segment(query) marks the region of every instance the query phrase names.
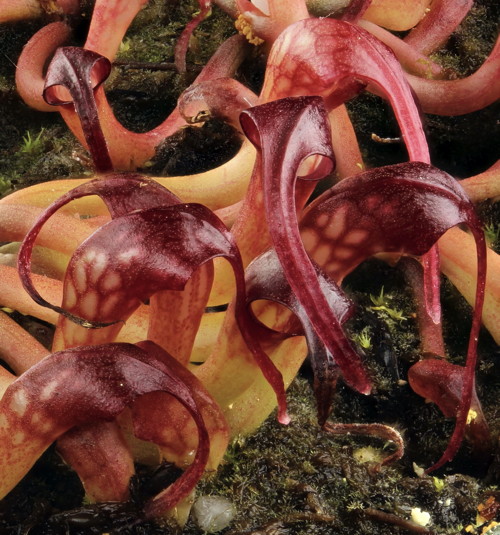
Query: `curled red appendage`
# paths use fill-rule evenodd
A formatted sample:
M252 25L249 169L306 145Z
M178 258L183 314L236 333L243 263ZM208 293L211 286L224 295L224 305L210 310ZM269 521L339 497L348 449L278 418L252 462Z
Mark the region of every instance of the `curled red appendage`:
M170 462L175 462L178 466L183 467L191 463L193 452L197 449L199 441L195 423L190 416L188 411L172 397L159 392L143 397L135 403L132 412L135 422L135 430L144 440L160 444L163 456ZM156 344L148 340L137 344L140 348L145 350L152 359L150 363L162 371L174 374L190 388L193 398L197 405L210 438L210 453L206 470L216 470L227 448L229 437L229 429L220 407L210 395L200 381L184 366L176 359Z
M197 204L177 204L169 206L156 206L162 198L153 200L155 208L139 210L118 217L99 229L77 249L67 269L63 305L59 306L48 302L38 293L31 280L30 259L35 239L46 219L59 207L79 196L98 193L114 210L129 198L121 189L135 192L139 199L144 198L150 203L151 196L149 191L160 192L163 188L159 185L136 176L128 187L122 183L130 178L117 178L84 184L52 205L27 235L19 252L18 269L26 290L36 302L61 314L60 324L55 341L65 347L113 340L121 328L124 320L145 300L155 293L164 290L181 290L199 266L218 256L226 257L235 273L237 293L236 319L245 340L263 373L278 395L281 421L287 421L285 392L281 375L257 342L248 331L243 269L239 253L232 236L224 225L209 209ZM163 189L166 202L172 204L171 194ZM87 327L100 327L106 329L89 331ZM113 205L113 189L119 201ZM58 333L64 338L58 341Z
M482 109L498 100L500 96L500 38L497 38L496 44L488 57L478 70L466 78L455 80L428 80L408 74L407 78L417 97L424 112L434 114L448 116L462 115Z
M485 296L486 266L486 245L483 231L478 224L470 227L476 243L477 255L477 282L473 318L467 353L465 368L463 372L463 382L460 402L457 413L455 428L449 443L441 458L431 467L427 470L428 472L439 468L454 457L464 437L467 421L473 397L475 375L475 371L477 360L477 347L481 324L481 317Z
M464 386L468 373L467 369L444 360L430 358L418 362L409 369L408 378L410 385L415 392L423 397L437 404L446 418L458 418L459 410L463 410L462 402ZM473 383L470 404L465 416L465 435L471 443L477 456L488 458L491 453L491 436ZM426 471L435 469L442 465L438 463Z
M426 55L436 51L444 44L469 12L473 4L473 0L433 0L430 5L430 8L426 15L419 23L405 38L405 42L411 45L416 49Z
M113 167L103 132L100 125L97 107L92 86L92 78L95 77L97 86L101 85L111 73L111 65L107 59L93 52L76 47L64 47L57 50L48 68L43 96L47 103L54 106L68 107L75 110L79 117L85 137L86 143L92 157L96 171L102 173L111 171ZM62 86L69 91L72 101L64 100L59 97L56 90L56 86Z
M442 78L446 74L444 69L438 64L409 44L388 31L373 23L365 20L359 20L358 25L368 31L391 49L403 67L410 73L426 78Z
M398 267L402 268L405 278L412 289L417 309L417 315L422 353L444 356L445 350L442 332L441 323L437 323L429 316L424 297L425 290L422 266L418 261L409 257L402 257L398 263Z
M274 44L269 56L264 84L260 97L261 103L285 96L312 95L324 96L328 108L337 106L358 93L368 83L375 85L390 101L401 129L411 160L429 162L429 153L418 110L400 64L389 49L364 29L346 22L332 19L310 19L301 21L286 29Z
M300 97L279 100L245 111L240 119L247 136L256 147L260 155L265 209L268 229L288 282L304 308L316 333L337 361L347 383L360 392L369 393L370 384L359 357L345 336L338 320L333 313L320 286L315 269L305 251L299 233L295 202L295 184L301 163L309 157L317 155L322 158L317 167L306 179L319 179L329 173L333 166L333 154L330 142L328 120L321 97ZM276 147L281 147L280 153L276 153Z
M46 103L43 99L44 80L45 74L44 70L47 59L55 52L57 48L67 43L71 35L71 30L69 26L62 22L55 22L45 26L36 33L27 43L17 61L16 74L15 78L17 90L26 104L40 111L58 111L53 107Z
M112 220L94 233L75 251L66 272L64 296L62 307L46 302L33 287L29 271L30 248L26 244L19 255L19 269L21 278L27 290L37 302L58 312L76 324L65 322L64 334L66 347L81 344L81 337L104 341L114 338L132 312L155 292L162 290L182 290L188 280L199 265L217 256L230 253L214 229L208 231L207 211L199 205L175 205L143 210ZM87 327L109 327L109 329L88 331ZM84 327L83 332L77 325Z
M311 203L304 212L300 223L302 239L311 257L336 281L340 281L362 261L377 252L400 252L415 255L423 255L447 229L464 222L479 230L480 226L472 204L455 179L439 169L420 162L409 162L366 171L350 179L340 182Z
M73 200L90 195L98 195L105 203L112 217L118 217L137 209L154 207L160 205L172 205L178 202L178 198L158 184L141 176L129 174L131 175L110 175L110 177L87 182L71 190L60 197L45 210L39 216L25 236L18 257L18 267L20 276L26 289L34 301L43 306L49 306L46 300L41 296L33 285L30 277L32 251L37 238L43 231L45 225L60 208ZM86 238L90 229L84 229L83 237ZM9 211L9 205L5 205L2 211ZM48 241L50 236L45 236ZM68 216L62 216L64 220ZM73 218L69 217L70 223Z
M474 373L477 357L477 347L484 296L486 269L486 248L480 222L469 199L454 179L442 171L422 163L412 162L368 171L340 183L314 201L306 211L301 222L301 233L305 246L312 258L335 280L340 280L364 258L382 250L405 252L410 254L421 255L432 246L445 231L458 224L465 223L470 227L476 241L478 263L476 296L473 321L470 335L463 389L456 427L447 449L433 469L439 467L453 457L462 439L473 387Z
M148 0L96 0L92 14L90 26L84 48L95 52L106 57L109 61L113 61L125 34L130 24L142 7L147 4Z
M360 81L373 85L387 96L393 108L405 141L410 160L430 163L430 157L418 110L401 67L391 51L377 39L363 29L346 22L328 19L310 19L297 23L283 32L271 50L266 76L260 98L265 101L284 95L314 94L324 96L328 107L332 108L359 92L363 86ZM435 321L440 322L439 287L439 269L437 259L437 252L433 250L429 254L427 261L426 284L428 311Z
M204 419L206 415L215 439L220 440L217 434L222 433L223 437L223 453L227 445L227 430L224 424L224 419L219 409L203 387L184 367L180 365L160 348L148 340L137 345L143 350L139 358L144 362L158 370L167 376L172 384L174 393L172 397L181 404L197 427L197 435L196 454L181 477L146 503L145 512L147 517L155 517L163 515L182 499L190 495L195 486L202 477L210 457L210 437ZM158 444L161 448L164 444L168 447L169 443L158 429L152 431L155 427L151 423L149 414L143 415L134 412L134 406L132 412L134 433L140 438L148 439L153 434L153 440L158 440ZM145 415L146 421L141 420ZM152 391L149 395L155 395Z
M121 170L134 170L154 155L155 148L164 139L186 124L177 108L159 126L145 133L134 133L124 127L117 120L106 97L102 84L92 89L90 79L85 79L81 81L90 87L84 91L89 94L93 91L100 127L103 133L114 169ZM207 80L232 76L245 55L245 39L241 36L233 36L224 42L212 57L196 79L194 84ZM85 145L87 133L72 105L60 106L59 110L67 124L79 141ZM84 111L87 103L82 101L82 107ZM108 61L103 57L102 64ZM88 51L89 58L92 53Z
M195 16L188 23L184 29L176 44L174 56L175 60L175 65L180 73L186 73L186 56L190 39L193 33L199 25L210 14L212 1L210 0L198 0L199 10Z
M395 429L387 425L376 423L361 424L351 423L346 424L338 423L326 422L323 426L323 430L335 435L348 435L352 434L364 436L372 436L393 442L396 446L396 451L383 459L379 465L382 466L395 462L402 458L404 454L404 442L400 433Z
M144 350L129 344L109 344L101 346L82 347L55 353L27 371L8 388L0 402L0 413L3 417L0 432L2 447L0 454L0 497L5 496L24 475L48 446L65 432L75 426L81 426L101 420L111 421L139 397L154 392L163 391L175 397L189 412L197 426L199 445L193 462L178 480L146 505L146 515L151 516L162 514L189 494L203 473L208 458L209 438L200 412L189 386L167 370L157 368Z
M245 272L248 292L247 300L249 304L263 299L275 302L286 307L299 319L302 329L298 329L293 320L287 315L281 314L280 326L284 337L299 334L304 334L307 340L308 352L314 375L314 389L317 406L318 421L320 425L324 424L330 412L337 379L340 374L340 370L333 355L325 348L315 331L304 308L291 289L275 251L271 249L258 257L249 265ZM344 323L354 312L352 303L332 280L325 277L315 265L320 286L330 308L340 324ZM269 334L264 329L259 333L256 328L256 336L263 340Z

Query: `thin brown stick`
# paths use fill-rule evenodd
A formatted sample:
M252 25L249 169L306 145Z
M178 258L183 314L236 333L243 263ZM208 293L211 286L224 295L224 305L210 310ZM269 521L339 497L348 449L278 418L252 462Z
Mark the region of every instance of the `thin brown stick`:
M177 71L176 63L170 62L137 62L118 60L113 62L113 66L126 68L127 69L143 70L162 71ZM187 72L199 73L203 66L192 65L187 66Z
M395 525L413 533L432 535L434 534L434 532L422 526L420 526L410 521L393 514L384 512L374 508L363 508L363 513L370 518L377 521L390 524Z

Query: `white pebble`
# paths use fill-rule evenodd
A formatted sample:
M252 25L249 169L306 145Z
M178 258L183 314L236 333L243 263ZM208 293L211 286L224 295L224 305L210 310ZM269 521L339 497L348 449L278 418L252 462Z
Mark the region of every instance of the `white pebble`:
M233 503L226 498L215 496L200 496L195 502L192 509L192 513L195 521L200 529L207 533L215 533L227 527L233 519L236 513L236 509Z
M421 510L420 508L416 507L411 510L411 520L416 524L422 526L427 526L430 522L431 518L430 513Z

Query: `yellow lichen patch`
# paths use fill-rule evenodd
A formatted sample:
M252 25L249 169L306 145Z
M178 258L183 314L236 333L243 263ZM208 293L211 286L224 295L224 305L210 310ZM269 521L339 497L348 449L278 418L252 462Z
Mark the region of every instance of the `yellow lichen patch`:
M356 461L360 464L368 463L372 463L381 464L383 460L383 455L380 450L370 446L359 448L353 452L353 456Z
M472 409L470 409L467 416L467 420L466 421L467 425L474 421L477 417L478 415L476 411Z
M495 521L492 521L487 525L482 528L481 534L491 533L492 534L498 532L493 528L496 528L500 526L500 523Z
M240 14L235 22L235 26L239 33L245 36L249 43L258 46L264 42L264 40L260 38L253 33L253 29L250 23L246 20L244 16Z

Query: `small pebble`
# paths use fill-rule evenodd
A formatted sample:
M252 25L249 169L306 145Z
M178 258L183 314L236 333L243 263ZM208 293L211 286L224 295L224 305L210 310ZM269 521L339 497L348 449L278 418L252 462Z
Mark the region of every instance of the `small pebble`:
M420 526L426 526L430 523L431 519L430 513L423 511L420 508L416 507L411 510L411 520L416 524Z
M207 533L216 533L227 527L233 519L236 513L236 509L233 503L226 498L215 496L200 496L195 502L192 509L192 513L195 521L200 529Z

